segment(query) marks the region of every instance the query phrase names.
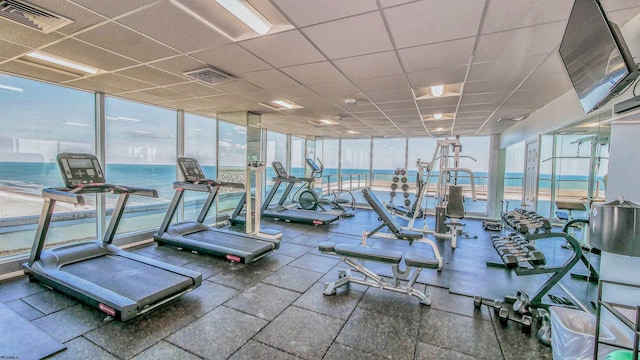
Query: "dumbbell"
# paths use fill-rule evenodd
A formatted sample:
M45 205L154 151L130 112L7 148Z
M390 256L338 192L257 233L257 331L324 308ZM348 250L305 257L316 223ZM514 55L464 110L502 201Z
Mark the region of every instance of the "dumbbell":
M551 334L550 315L548 311L544 309L540 308L541 309L537 309L537 315L536 317L538 322L539 328L537 333L538 341L542 344L549 347L551 346Z
M498 315L499 312L503 305L503 302L500 300L493 300L485 299L481 297L476 295L475 297L474 295L474 308L479 310L480 309L482 305L484 305L490 308L493 308L495 314Z
M403 190L405 192L409 190L409 185L405 183L404 182L401 186L402 192Z
M515 250L503 248L498 250L499 255L503 257L508 256L513 256L519 261L527 261L534 265L546 265L546 259L543 253L539 251L529 251L527 252L522 250L518 251L517 249Z
M512 306L514 312L522 315L526 315L531 313L530 303L530 299L527 293L523 291L519 290L516 295L515 300Z
M501 308L499 312L499 319L502 326L506 326L509 320L513 321L517 323L521 324L521 329L523 333L530 333L532 328L532 318L528 315L524 315L520 318L514 317L510 317L509 309L505 308Z

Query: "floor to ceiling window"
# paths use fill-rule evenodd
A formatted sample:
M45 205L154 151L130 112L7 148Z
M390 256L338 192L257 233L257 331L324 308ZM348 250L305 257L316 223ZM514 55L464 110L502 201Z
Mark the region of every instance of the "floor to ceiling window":
M324 168L322 180L315 185L322 188L322 194L331 194L335 190L339 188L339 180L338 176L339 168L339 162L340 140L334 139L318 139L316 142L316 157L323 163Z
M267 131L266 139L267 143L266 150L266 159L265 163L266 175L266 187L265 191L268 193L271 189L274 183L272 179L276 174L273 168L272 163L275 161L279 161L286 169L287 135L271 131Z
M94 152L95 110L93 94L11 76L0 74L0 122L3 128L0 137L0 257L28 252L33 244L36 227L43 203L41 192L43 188L63 186L56 162L56 155L60 152ZM95 237L95 196L85 196L86 205L78 208L58 201L52 221L58 224L50 230L47 245Z
M218 121L218 180L222 181L240 183L244 184L246 180L246 165L247 161L246 148L246 126L239 125L224 121ZM228 213L232 212L244 192L237 189L225 189L225 202L218 201L218 213Z
M184 156L196 158L203 170L206 177L210 179L216 179L217 175L216 162L217 164L217 149L216 145L217 135L217 121L214 119L186 113L184 120L184 132L185 136L184 143ZM204 193L191 192L185 192L183 201L184 207L184 219L192 219L196 218L200 211L208 194ZM208 223L215 222L216 208L215 202L208 214L206 221Z
M305 159L305 139L300 137L292 136L291 139L291 175L299 177L304 177L305 175L306 164Z
M107 181L114 184L121 184L156 189L159 195L158 199L133 196L129 199L128 210L123 217L118 230L119 234L151 229L158 227L164 216L173 193L172 183L176 180L176 131L177 117L175 111L114 98L106 97L105 104L106 128L105 132L106 152L106 166L105 173ZM112 196L107 196L107 207L112 208L116 198Z

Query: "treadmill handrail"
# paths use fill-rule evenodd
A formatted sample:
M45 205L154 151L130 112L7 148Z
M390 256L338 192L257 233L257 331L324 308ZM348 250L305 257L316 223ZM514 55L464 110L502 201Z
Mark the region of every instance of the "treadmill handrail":
M210 192L208 193L216 192L220 185L216 184L206 183L201 183L185 182L179 181L173 183L173 188L177 190L180 189L201 192Z
M55 188L46 188L42 190L42 197L57 201L60 201L72 204L77 205L83 206L85 203L84 198L81 194L73 193Z
M93 183L91 184L82 184L73 188L56 188L57 190L66 191L77 194L92 193L102 193L109 192L115 194L121 194L126 193L134 195L157 198L158 194L157 190L148 188L123 185L117 185L105 183Z

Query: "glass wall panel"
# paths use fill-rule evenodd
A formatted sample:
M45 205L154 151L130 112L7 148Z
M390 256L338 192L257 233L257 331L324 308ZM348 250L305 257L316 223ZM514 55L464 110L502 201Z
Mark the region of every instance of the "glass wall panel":
M306 164L305 159L305 139L293 136L291 138L291 169L290 174L294 176L300 177L304 177L305 173Z
M280 161L286 168L287 135L271 131L267 131L267 149L265 166L266 164L266 192L268 193L271 189L274 183L272 179L276 175L271 164L275 161Z
M546 217L550 217L553 211L551 197L553 166L554 162L552 160L553 153L554 135L541 135L539 150L540 154L539 173L538 187L537 206L536 212Z
M340 169L340 189L350 191L367 186L369 182L371 151L371 139L342 139L341 144ZM361 202L357 199L356 201Z
M228 182L245 183L246 179L247 146L246 131L246 126L218 120L218 127L219 138L218 147L218 180ZM231 213L237 205L244 191L238 191L238 189L221 189L220 197L218 203L218 213Z
M371 185L372 189L388 191L395 169L406 169L406 152L407 140L404 138L392 139L374 138L372 152L372 174Z
M318 139L316 142L316 150L317 156L323 164L324 168L322 180L316 183L316 187L321 185L322 189L322 194L331 194L333 190L339 189L339 180L338 176L339 170L339 155L340 141L336 139Z
M505 173L503 200L504 199L511 202L509 210L519 206L523 199L524 162L525 156L525 142L523 141L516 144L511 145L506 148Z
M469 180L465 173L461 172L458 183L465 187L465 211L486 214L489 174L489 166L490 138L486 136L478 136L476 137L461 137L460 140L462 147L460 154L460 167L471 170L474 177L474 183L476 190L477 202L471 201L471 194L469 190Z
M157 189L159 195L158 199L135 196L130 197L127 209L118 229L119 234L154 228L158 227L164 216L173 193L172 183L176 178L176 111L108 97L105 104L106 124L106 179L111 183ZM112 210L116 196L107 196L107 208Z
M201 166L207 178L216 179L217 175L216 162L217 164L217 149L216 145L217 135L217 121L214 119L186 113L185 116L185 127L184 131L185 135L184 143L185 148L184 155L187 157L193 157L197 159ZM199 213L208 194L189 191L184 195L184 219L195 219ZM216 211L214 203L208 214L207 223L215 222L215 217Z
M33 243L36 228L43 202L41 192L44 187L61 187L62 181L56 163L56 155L60 152L95 152L95 98L93 94L11 76L0 74L0 121L2 128L0 135L0 208L0 257L29 252ZM95 238L95 196L86 195L86 206L76 207L58 201L52 221L58 224L52 228L46 241L48 245L65 242Z
M417 162L419 161L428 163L432 161L437 147L438 138L426 138L409 138L408 143L407 170L411 185L415 188L415 184L417 172ZM427 197L421 206L429 208L434 208L437 204L434 198L435 189L438 179L437 172L431 178L427 190Z

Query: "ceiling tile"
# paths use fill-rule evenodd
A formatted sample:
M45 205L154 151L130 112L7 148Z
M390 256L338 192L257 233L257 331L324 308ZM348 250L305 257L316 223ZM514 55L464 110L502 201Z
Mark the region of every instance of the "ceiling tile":
M461 104L472 104L491 103L495 103L499 104L503 101L509 96L510 92L492 92L471 94L467 94L466 89L462 97Z
M241 74L259 70L263 70L271 68L268 64L258 58L236 44L230 44L217 48L195 52L191 54L193 57L233 75L237 76Z
M148 63L152 67L164 70L173 74L181 76L186 72L202 69L208 66L208 65L204 63L189 56L183 55L178 56L167 59Z
M92 81L93 77L88 79L81 79L69 81L68 84L71 86L92 91L96 91L110 95L127 91L127 89L110 84L100 81Z
M143 81L163 86L187 82L191 80L187 78L173 75L164 71L153 68L145 65L135 67L116 72L119 74Z
M366 94L368 98L375 102L400 101L414 98L407 84L400 88L393 88L377 91L367 91Z
M493 61L497 59L508 58L516 54L521 57L531 55L545 54L553 51L559 44L565 29L566 23L564 22L551 23L513 30L483 35L480 36L474 58L474 62Z
M443 67L447 67L455 65L467 65L472 54L473 46L475 41L473 37L460 39L413 47L398 50L399 56L406 72L414 72L427 69Z
M433 85L462 83L464 81L467 69L467 66L456 66L452 67L446 67L406 73L412 88L417 89Z
M331 59L335 59L392 50L392 45L379 12L375 12L313 26L302 30L304 34L308 36L325 55Z
M394 42L398 48L402 48L475 36L477 32L485 0L432 0L415 2L384 10L384 15L388 23Z
M507 91L507 92L515 90L518 86L525 78L508 78L494 79L496 78L488 80L470 81L466 83L464 89L464 93L468 92L472 94L474 93L491 92L502 92Z
M246 81L259 87L266 89L276 89L288 87L296 85L296 82L284 74L277 70L274 69L270 70L257 71L249 73L243 74L242 78Z
M524 2L509 0L490 0L482 30L482 34L490 33L532 26L539 24L565 20L568 19L573 4L573 0L547 0L525 1Z
M329 61L315 63L295 66L281 68L280 70L299 82L303 84L314 84L323 83L342 82L347 80Z
M404 76L404 75L399 74L395 75L368 78L355 80L354 82L362 91L366 93L370 91L378 91L384 89L405 89L409 90L409 87Z
M300 0L271 0L296 26L301 27L355 15L370 11L377 10L376 0L341 1L343 0L317 1L309 1L305 2L304 6L300 6Z
M157 105L168 100L164 98L140 92L131 92L129 93L119 94L118 97L141 102L154 105Z
M106 1L84 0L69 0L75 3L83 6L107 17L114 17L157 2L157 0L132 0ZM44 2L49 0L40 0Z
M356 98L360 91L349 82L338 82L340 83L317 84L309 85L309 87L317 93L321 95L326 97L331 100L339 100L336 102L343 102L347 98Z
M125 56L143 62L147 62L176 55L177 52L163 45L115 23L108 23L99 27L78 35L77 38L84 41Z
M254 90L259 89L258 87L245 81L241 79L237 79L239 80L223 83L215 86L215 88L220 90L226 93L235 93L240 94L245 92Z
M59 56L108 71L113 71L119 69L136 65L139 63L111 52L74 39L68 39L52 45L43 49L45 51L51 54Z
M114 87L123 88L127 91L138 90L156 86L150 83L123 76L116 74L105 74L92 77L91 76L91 80L106 84Z
M500 78L513 78L521 81L523 79L529 74L545 59L545 55L535 55L527 57L507 58L500 59L496 61L484 62L477 62L472 64L466 81L473 81Z
M158 3L155 5L125 17L118 19L118 22L144 34L166 45L174 48L182 52L188 52L208 48L221 46L230 42L228 38L182 11L167 1ZM180 31L171 31L168 27L169 24L179 24Z
M205 85L198 82L191 82L170 86L168 88L198 97L210 96L219 94L223 94L221 91Z
M241 46L271 65L278 68L288 66L324 61L326 59L298 30L294 30L261 37L242 42Z
M31 51L33 49L13 43L0 40L0 56L4 58L12 58L26 53Z
M333 62L349 79L354 80L370 78L391 75L400 74L402 73L402 69L396 55L393 51L379 53L366 55L336 60Z
M174 100L183 100L193 97L181 92L165 88L156 88L154 89L142 90L141 93L149 94L167 99Z

